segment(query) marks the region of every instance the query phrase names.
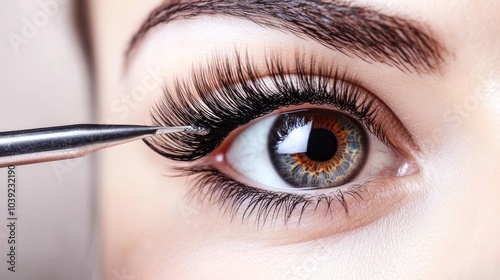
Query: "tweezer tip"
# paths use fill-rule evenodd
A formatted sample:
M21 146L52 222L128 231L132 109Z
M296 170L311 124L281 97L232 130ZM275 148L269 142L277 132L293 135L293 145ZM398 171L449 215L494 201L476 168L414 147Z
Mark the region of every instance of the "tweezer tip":
M203 135L207 135L210 131L210 129L202 127L196 126L189 126L184 129L184 132L192 134Z

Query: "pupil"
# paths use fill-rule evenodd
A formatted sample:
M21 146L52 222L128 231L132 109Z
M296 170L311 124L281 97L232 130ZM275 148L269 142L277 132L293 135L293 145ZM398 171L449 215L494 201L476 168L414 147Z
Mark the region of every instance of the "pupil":
M319 128L321 129L312 129L310 133L308 142L307 147L306 156L310 159L317 162L322 162L330 160L334 156L336 152L338 147L337 140L334 134L329 130Z

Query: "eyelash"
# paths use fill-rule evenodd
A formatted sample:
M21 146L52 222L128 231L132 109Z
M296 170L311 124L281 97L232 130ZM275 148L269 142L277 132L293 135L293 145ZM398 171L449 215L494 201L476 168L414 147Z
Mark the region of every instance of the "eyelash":
M236 63L232 63L227 59L216 57L208 67L192 71L191 79L184 81L176 80L173 93L165 86L163 98L153 109L151 114L154 124L162 126L194 125L209 128L210 132L205 136L183 133L172 135L164 135L144 140L147 145L159 154L169 159L187 162L198 160L213 152L233 130L273 111L290 106L306 104L321 105L329 105L345 113L349 113L361 122L365 128L390 147L395 147L376 120L381 107L374 105L376 98L368 95L354 82L347 82L347 77L328 65L320 64L314 59L296 55L292 65L287 65L277 56L271 56L266 61L267 70L264 77L270 78L273 90L262 82L260 72L256 69L248 55L243 58L236 52ZM348 214L347 196L361 201L369 181L350 186L347 190L338 189L327 194L316 195L283 193L278 193L251 187L230 178L209 164L194 164L189 166L179 166L172 168L181 176L190 176L193 187L189 193L191 199L198 197L201 202L208 201L212 204L218 204L222 213L228 213L233 220L240 212L242 221L255 214L257 225L263 226L269 217L273 221L281 215L285 224L290 220L294 211L299 210L299 222L306 208L314 204L317 209L320 204L325 204L330 210L333 203L340 203ZM294 82L290 81L290 74L295 77Z

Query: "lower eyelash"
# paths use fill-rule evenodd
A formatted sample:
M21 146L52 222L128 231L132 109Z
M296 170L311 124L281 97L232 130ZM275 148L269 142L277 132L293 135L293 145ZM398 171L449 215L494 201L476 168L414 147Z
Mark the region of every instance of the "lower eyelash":
M209 203L209 205L218 205L220 211L224 214L229 214L231 221L234 221L237 217L241 217L241 222L245 222L253 216L255 217L255 226L260 229L266 224L269 219L275 223L280 217L284 225L289 223L294 213L298 212L298 224L307 209L314 207L314 213L322 205L326 206L326 210L325 215L332 214L332 209L339 204L348 216L349 208L346 199L347 196L351 197L356 200L363 200L363 194L366 190L368 181L351 186L346 190L337 190L327 194L313 195L274 192L255 188L248 186L230 178L211 166L194 165L196 166L178 168L177 170L181 172L180 176L191 176L191 189L188 194L188 200L198 199L202 203Z

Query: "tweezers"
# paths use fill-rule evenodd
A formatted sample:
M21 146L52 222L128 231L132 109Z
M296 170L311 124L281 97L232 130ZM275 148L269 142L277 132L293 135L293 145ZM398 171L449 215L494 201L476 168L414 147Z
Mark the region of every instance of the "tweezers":
M108 125L86 124L72 125L3 132L0 132L0 168L12 165L19 165L53 161L75 158L85 156L98 150L155 135L180 132L204 135L208 133L208 129L191 126L163 127L151 126L127 125Z

